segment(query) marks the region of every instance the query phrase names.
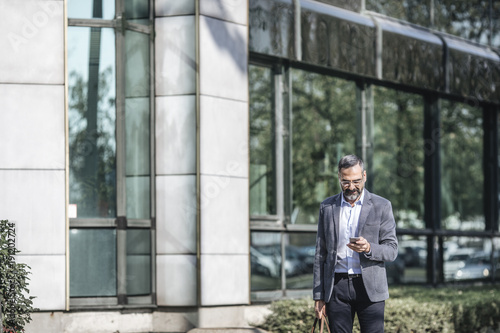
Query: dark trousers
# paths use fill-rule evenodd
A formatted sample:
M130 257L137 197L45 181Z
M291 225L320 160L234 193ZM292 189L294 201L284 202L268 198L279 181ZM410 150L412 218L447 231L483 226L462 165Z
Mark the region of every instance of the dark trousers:
M362 278L362 277L351 278L336 274L334 288L330 302L326 304L326 309L332 333L351 333L355 316L357 313L362 333L384 333L384 315L385 301L377 302L371 302L368 297Z

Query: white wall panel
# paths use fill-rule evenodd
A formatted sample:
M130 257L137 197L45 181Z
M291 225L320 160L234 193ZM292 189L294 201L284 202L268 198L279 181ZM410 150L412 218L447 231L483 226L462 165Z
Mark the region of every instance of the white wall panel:
M17 236L16 240L18 248L23 255L38 254L65 254L65 176L64 171L36 170L0 170L0 183L2 187L0 194L0 206L1 218L16 223Z
M202 174L219 175L242 177L248 178L248 130L249 126L248 121L248 103L224 99L202 96L200 106L200 133L201 137L200 142L200 166Z
M196 103L194 95L186 95L182 96L156 97L156 173L165 175L172 174L196 174Z
M211 176L202 176L201 181L201 250L202 254L247 254L249 250L249 220L248 197L248 179L227 177Z
M64 125L64 86L0 84L0 104L2 108L0 115L0 132L2 136L0 143L0 168L39 169L65 169L65 149L64 142L65 138Z
M64 36L63 1L15 0L0 0L0 11L3 15L0 20L0 31L2 31L2 38L0 38L0 69L0 83L64 84Z
M241 24L246 25L247 23L247 16L248 0L205 0L200 2L200 13L203 15L209 16L223 20Z
M156 190L157 194L156 197L157 216L156 220L157 236L157 253L162 254L170 254L174 253L183 254L192 254L196 253L196 233L197 227L196 218L197 214L196 191L196 175L189 176L180 175L176 176L157 176Z
M197 304L197 267L195 255L158 255L156 259L157 271L157 303L161 306L193 306Z
M245 304L249 303L249 259L248 255L201 255L201 274L202 278L201 285L201 302L203 306L218 305L241 304Z
M156 65L156 95L159 96L185 94L194 94L196 91L196 65L195 42L195 16L178 16L174 17L156 18L155 25L156 36L155 41Z
M200 16L200 91L202 95L208 95L243 101L248 101L248 45L247 28L248 27L203 16Z
M65 294L66 290L65 285L65 269L66 263L64 255L54 255L50 256L42 255L37 255L31 256L21 255L17 257L17 262L26 264L31 267L29 277L30 279L28 288L30 292L29 296L33 296L37 297L33 301L33 306L42 310L65 310Z

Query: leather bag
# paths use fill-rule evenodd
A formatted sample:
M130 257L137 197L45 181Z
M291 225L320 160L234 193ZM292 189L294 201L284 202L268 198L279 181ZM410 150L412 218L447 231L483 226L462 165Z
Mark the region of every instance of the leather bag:
M318 321L320 321L320 329L319 333L323 333L324 327L325 326L326 326L328 333L332 333L330 331L328 320L326 315L323 315L321 320L320 320L316 317L313 325L310 332L313 333L314 333L317 325Z

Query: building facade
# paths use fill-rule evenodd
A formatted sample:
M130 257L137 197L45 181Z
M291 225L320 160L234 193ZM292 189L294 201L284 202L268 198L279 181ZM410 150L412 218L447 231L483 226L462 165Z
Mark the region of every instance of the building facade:
M451 284L464 281L491 283L499 281L499 155L500 55L500 7L491 0L472 2L438 0L421 1L365 0L24 0L0 0L2 34L0 64L0 217L16 223L18 260L31 266L30 292L38 309L26 332L186 332L193 328L249 326L260 319L269 300L310 296L318 203L339 191L335 166L342 155L356 153L366 161L368 189L392 200L401 250L398 259L387 267L390 284Z

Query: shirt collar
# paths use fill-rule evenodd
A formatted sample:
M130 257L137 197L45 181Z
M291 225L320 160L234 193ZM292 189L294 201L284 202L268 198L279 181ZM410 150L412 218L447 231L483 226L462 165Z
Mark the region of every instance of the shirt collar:
M364 197L364 193L365 195L364 189L363 189L359 199L355 203L355 205L363 205ZM341 206L343 206L345 204L351 206L351 204L344 199L344 196L342 191L341 200Z

